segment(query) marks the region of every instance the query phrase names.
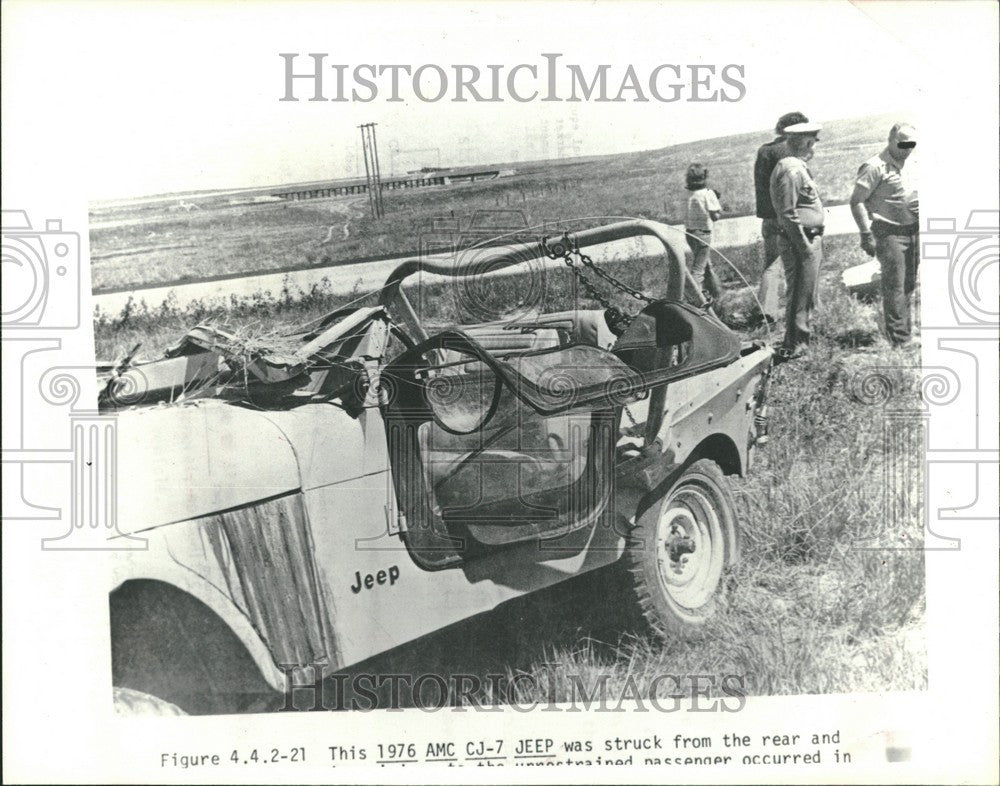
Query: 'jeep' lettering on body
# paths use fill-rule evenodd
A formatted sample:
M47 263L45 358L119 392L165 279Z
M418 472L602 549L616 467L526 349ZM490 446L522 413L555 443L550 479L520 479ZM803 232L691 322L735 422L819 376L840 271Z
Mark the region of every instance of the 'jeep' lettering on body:
M386 570L380 570L374 574L368 573L363 578L359 571L356 571L354 583L352 584L351 589L355 594L360 593L362 589L372 590L375 585L383 585L387 583L391 586L395 584L400 574L398 566L394 565Z

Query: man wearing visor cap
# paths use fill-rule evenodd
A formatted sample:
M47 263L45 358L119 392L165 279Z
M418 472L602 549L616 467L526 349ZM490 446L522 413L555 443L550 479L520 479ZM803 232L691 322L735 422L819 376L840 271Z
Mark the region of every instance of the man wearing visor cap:
M822 243L824 211L817 187L806 164L811 159L821 126L817 123L803 122L784 128L789 155L779 161L771 175L770 186L771 199L777 216L779 233L778 242L786 279L785 335L778 357L784 360L797 358L803 355L810 340L812 315L818 303L819 268L822 262Z
M772 325L780 319L779 300L779 287L784 284L784 274L779 258L778 238L780 234L779 223L771 200L770 189L770 177L778 162L789 155L786 140L785 129L790 126L807 122L809 118L800 112L794 111L781 115L775 126L776 139L758 148L754 169L756 214L762 221L763 253L763 266L758 296L762 312L761 319Z
M904 346L910 343L912 328L910 298L915 288L919 254L919 235L918 195L912 167L904 168L917 143L916 131L912 125L897 122L890 131L887 148L860 166L850 201L852 213L861 234L861 247L868 255L877 257L880 265L884 319L887 336L894 346Z

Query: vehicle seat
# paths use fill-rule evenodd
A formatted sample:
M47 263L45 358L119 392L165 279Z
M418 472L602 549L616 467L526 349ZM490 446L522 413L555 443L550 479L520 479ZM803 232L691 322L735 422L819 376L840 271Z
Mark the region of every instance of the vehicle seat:
M565 343L555 327L523 328L519 325L511 327L506 323L499 322L477 325L457 326L457 329L462 330L492 355L499 357L519 352L524 352L555 348Z
M617 337L609 330L602 309L576 309L530 317L517 322L495 322L476 325L460 325L454 327L468 334L492 354L499 356L516 352L545 349L572 344L582 344L607 350L613 346Z

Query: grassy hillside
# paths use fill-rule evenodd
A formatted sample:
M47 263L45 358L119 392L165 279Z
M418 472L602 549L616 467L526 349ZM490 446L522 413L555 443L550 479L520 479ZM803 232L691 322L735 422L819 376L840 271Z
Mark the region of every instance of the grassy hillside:
M460 222L463 228L480 211L516 211L496 219L530 226L567 218L595 216L625 216L651 218L671 223L682 223L686 201L683 172L695 159L709 166L711 185L721 191L729 216L754 213L752 169L757 147L773 137L765 131L681 144L656 150L583 159L497 165L517 169L515 177L451 186L385 193L386 218L376 222L368 215L367 197L347 197L301 202L230 206L215 200L187 213L175 205L140 211L102 211L99 225L90 231L93 289L124 288L224 274L270 271L329 265L362 257L388 256L416 251L420 236L439 218ZM824 129L812 168L827 204L843 203L848 198L858 165L880 148L893 118L884 116L830 122Z

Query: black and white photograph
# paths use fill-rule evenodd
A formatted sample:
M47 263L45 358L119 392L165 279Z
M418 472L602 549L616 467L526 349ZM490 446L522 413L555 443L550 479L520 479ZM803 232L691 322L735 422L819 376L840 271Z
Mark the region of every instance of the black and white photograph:
M826 3L4 3L4 279L4 699L5 777L26 782L418 782L425 779L497 782L989 782L997 777L997 356L1000 211L997 206L997 6L988 3ZM44 741L67 723L77 731L63 751Z

